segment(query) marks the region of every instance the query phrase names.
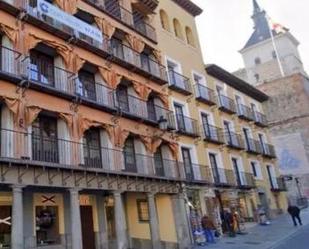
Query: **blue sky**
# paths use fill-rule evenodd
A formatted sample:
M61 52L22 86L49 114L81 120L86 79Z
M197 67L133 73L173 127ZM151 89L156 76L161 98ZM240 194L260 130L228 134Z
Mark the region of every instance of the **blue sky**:
M205 10L197 19L197 22L199 34L205 62L208 63L215 63L230 71L234 71L243 66L242 58L238 52L244 45L251 34L253 29L253 23L250 17L253 13L252 0L191 0ZM266 10L269 16L275 21L289 28L291 32L300 42L300 52L306 71L309 72L309 30L308 32L309 16L308 12L309 6L309 0L258 0L261 7Z

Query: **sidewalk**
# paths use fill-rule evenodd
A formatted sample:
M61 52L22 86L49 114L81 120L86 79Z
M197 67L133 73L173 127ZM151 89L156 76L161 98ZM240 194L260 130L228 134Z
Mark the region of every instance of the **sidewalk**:
M248 229L247 228L248 235L238 235L234 238L222 237L218 240L216 244L208 244L203 247L197 246L193 249L254 249L270 249L283 240L291 236L301 228L300 226L294 227L290 216L286 214L279 217L271 222L271 225L267 226L263 226L257 225ZM304 226L309 225L309 208L301 211L301 216Z

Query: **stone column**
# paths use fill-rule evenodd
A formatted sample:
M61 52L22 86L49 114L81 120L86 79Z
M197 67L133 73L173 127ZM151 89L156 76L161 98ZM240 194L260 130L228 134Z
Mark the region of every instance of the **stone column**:
M83 249L82 241L82 237L81 218L80 212L79 195L79 189L75 188L72 188L68 191L70 191L70 213L71 233L72 245L72 249Z
M116 235L117 245L117 249L127 249L128 247L128 241L127 234L126 229L127 231L126 219L125 214L124 205L121 193L122 192L116 191L114 192L113 193L114 198L115 218L115 225Z
M99 227L99 231L96 237L96 241L97 247L95 248L104 249L108 249L108 237L107 228L106 215L105 210L104 197L99 195L96 197L97 203L98 221Z
M189 223L188 219L186 206L185 202L185 198L184 194L180 194L173 196L172 200L173 206L174 216L178 241L179 249L187 249L191 248L191 240Z
M151 234L152 248L155 249L161 249L161 243L160 238L159 227L157 211L155 200L155 197L153 193L147 193L148 204L149 214L150 230Z
M23 189L22 191L23 186L15 185L13 187L12 185L13 200L12 209L11 238L11 248L14 249L24 249L24 243L23 222Z

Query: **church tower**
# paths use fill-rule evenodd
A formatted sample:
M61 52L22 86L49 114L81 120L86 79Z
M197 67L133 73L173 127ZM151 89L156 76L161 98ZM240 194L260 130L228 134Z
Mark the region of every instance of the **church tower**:
M245 45L240 51L245 65L245 70L241 70L235 73L239 77L249 82L250 84L255 85L274 80L282 77L291 75L295 73L304 73L304 69L298 49L299 42L289 31L289 30L279 25L271 25L266 12L260 7L256 0L253 0L253 6L254 8L252 17L254 24L254 31ZM281 30L277 28L280 26Z

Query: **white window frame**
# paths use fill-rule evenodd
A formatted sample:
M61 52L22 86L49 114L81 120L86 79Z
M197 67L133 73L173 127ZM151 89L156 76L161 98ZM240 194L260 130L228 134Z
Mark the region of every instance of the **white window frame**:
M201 125L202 123L202 114L204 114L208 115L210 119L208 120L210 121L209 124L215 126L216 126L215 123L214 116L212 112L205 110L198 109L199 111L199 116Z
M206 77L202 74L201 74L194 70L192 70L192 81L195 85L196 83L194 79L194 76L198 76L198 77L202 78L202 82L200 84L206 87L207 87L207 82Z

